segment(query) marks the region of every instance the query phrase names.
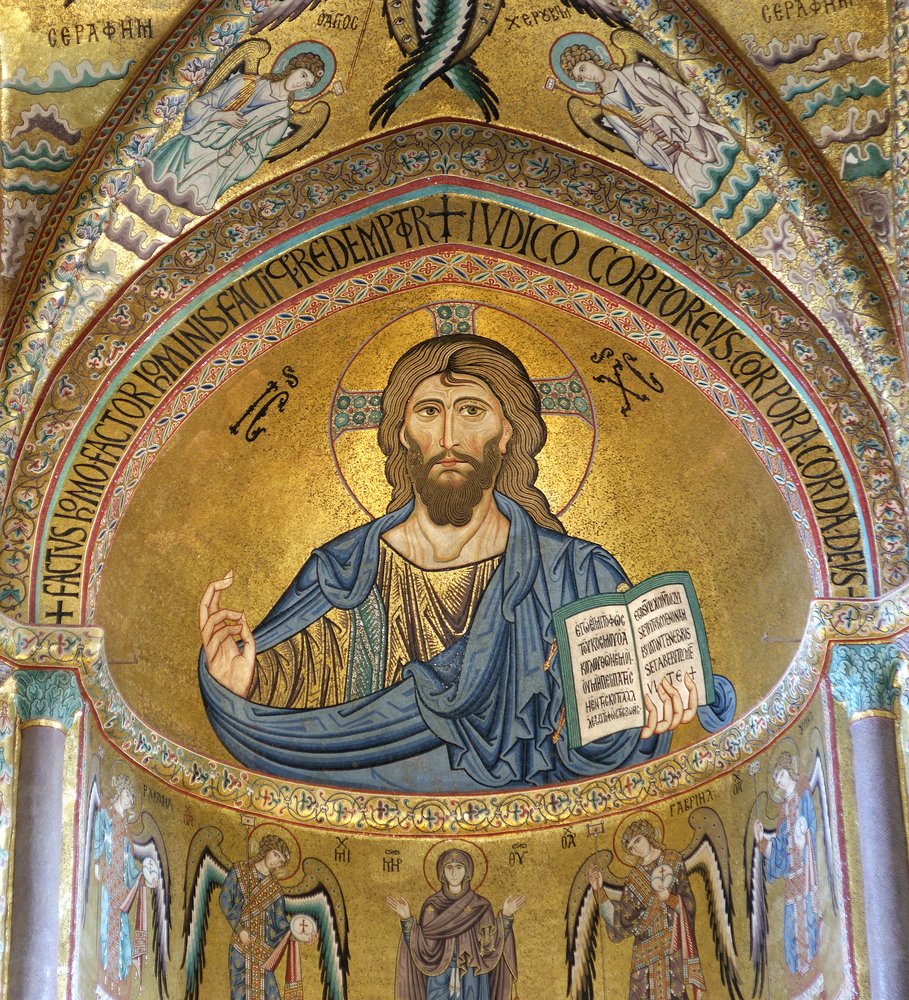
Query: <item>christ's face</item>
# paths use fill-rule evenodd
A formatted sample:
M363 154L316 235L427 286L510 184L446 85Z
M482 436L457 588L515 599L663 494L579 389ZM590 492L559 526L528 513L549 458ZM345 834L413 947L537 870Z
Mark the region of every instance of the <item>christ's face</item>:
M438 375L420 382L408 401L399 438L408 450L408 467L416 493L423 500L434 524L465 525L486 490L491 489L513 431L493 391L482 381L466 376L456 376L445 381Z
M457 376L454 385L444 385L441 376L433 376L420 383L407 403L401 441L407 445L408 440L419 448L424 460L434 459L429 478L463 477L471 465L466 459L482 460L486 445L495 440L500 455L504 455L512 428L505 418L500 404L490 388L480 380L465 376Z

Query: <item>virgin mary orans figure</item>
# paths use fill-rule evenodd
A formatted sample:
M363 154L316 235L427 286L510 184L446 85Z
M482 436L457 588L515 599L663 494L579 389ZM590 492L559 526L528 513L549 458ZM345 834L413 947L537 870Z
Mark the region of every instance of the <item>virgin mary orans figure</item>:
M412 916L407 899L388 897L385 902L402 918L402 936L398 951L394 1000L509 1000L512 984L517 980L517 963L513 927L513 915L524 903L524 896L509 896L504 900L501 913L495 914L490 901L472 890L471 881L474 875L473 859L464 850L450 849L438 858L437 869L440 889L425 900L418 921Z

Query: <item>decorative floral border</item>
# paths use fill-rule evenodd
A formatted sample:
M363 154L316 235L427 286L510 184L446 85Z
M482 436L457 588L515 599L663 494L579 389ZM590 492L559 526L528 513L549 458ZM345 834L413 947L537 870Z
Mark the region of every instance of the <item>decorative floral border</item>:
M490 833L538 828L595 818L704 784L764 749L797 719L812 697L822 677L831 644L844 641L890 642L909 628L909 590L908 586L877 601L820 600L812 602L808 626L792 665L776 687L751 712L726 729L680 751L637 768L604 775L588 781L533 790L473 796L388 795L298 784L243 770L197 754L149 728L131 711L112 682L96 629L67 629L84 655L78 662L83 682L102 730L120 752L173 787L223 806L262 813L330 830L404 834ZM33 631L42 644L54 630L23 626L0 615L0 657L18 667L33 663L22 655L11 661L9 636L15 628ZM56 662L58 666L74 666L73 658Z

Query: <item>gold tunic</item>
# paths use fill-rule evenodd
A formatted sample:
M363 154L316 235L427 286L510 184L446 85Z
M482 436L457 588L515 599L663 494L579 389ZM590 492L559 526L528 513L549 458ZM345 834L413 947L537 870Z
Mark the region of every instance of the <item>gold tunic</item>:
M381 539L376 584L387 618L384 687L400 681L404 665L414 660L426 661L439 654L468 632L483 593L502 556L494 556L478 562L450 569L424 570L409 561ZM316 708L340 704L347 699L350 647L353 629L353 612L334 608L299 633L258 654L250 700L273 707Z

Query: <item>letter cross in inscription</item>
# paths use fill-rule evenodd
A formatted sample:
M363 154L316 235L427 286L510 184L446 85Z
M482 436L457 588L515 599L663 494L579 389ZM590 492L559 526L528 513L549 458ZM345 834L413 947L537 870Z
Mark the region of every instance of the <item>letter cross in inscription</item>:
M63 603L61 599L57 599L56 609L47 612L44 614L45 619L52 619L57 624L61 624L64 618L73 618L75 614L71 611L63 611Z
M465 210L456 211L450 210L448 202L450 198L448 194L441 194L442 207L442 211L430 212L427 213L427 218L432 218L441 217L443 220L443 226L440 238L447 243L452 235L449 226L449 218L459 217L463 217L467 214Z

